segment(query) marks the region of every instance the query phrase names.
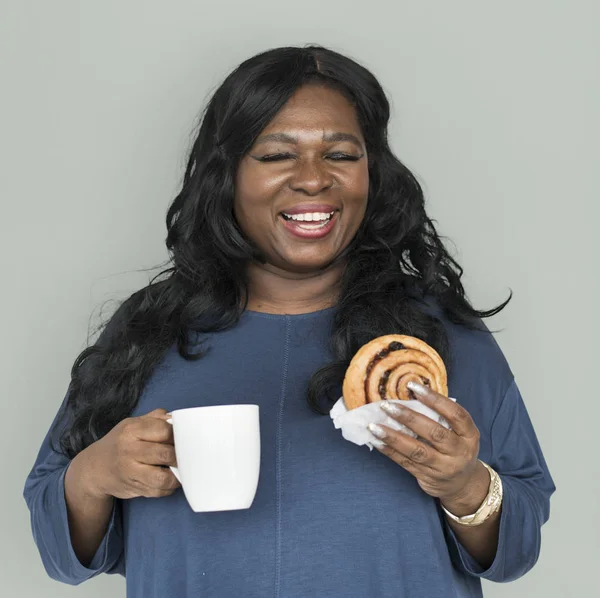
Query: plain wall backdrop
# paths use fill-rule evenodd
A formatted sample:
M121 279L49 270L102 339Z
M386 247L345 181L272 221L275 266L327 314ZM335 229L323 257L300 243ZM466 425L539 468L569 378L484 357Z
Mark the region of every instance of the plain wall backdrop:
M150 274L138 271L166 261L164 216L179 186L191 134L206 99L231 69L253 54L275 46L320 43L356 58L378 76L392 103L391 139L394 150L423 183L430 213L442 234L452 240L470 298L480 310L498 304L512 288L515 298L502 314L489 322L514 371L559 491L553 497L539 562L525 578L507 585L483 584L486 597L553 597L598 595L597 569L600 556L598 335L599 331L598 188L600 122L600 4L595 0L446 1L276 2L165 0L0 0L0 229L2 269L1 411L0 594L13 597L124 596L123 578L103 575L75 589L47 579L32 538L22 488L43 438L66 391L74 358L87 345L88 331L115 308L115 303L148 282Z

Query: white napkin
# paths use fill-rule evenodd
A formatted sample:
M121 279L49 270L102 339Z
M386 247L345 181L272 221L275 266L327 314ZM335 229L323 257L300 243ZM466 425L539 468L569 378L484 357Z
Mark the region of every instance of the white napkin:
M367 427L369 423L383 424L391 428L405 433L413 437L418 437L414 432L398 422L381 409L381 402L370 403L351 410L347 410L342 396L335 404L330 412L330 416L336 429L341 429L343 438L360 446L367 445L371 451L373 436ZM422 414L439 423L446 428L450 429L448 422L435 411L417 400L390 400L389 403L397 404Z

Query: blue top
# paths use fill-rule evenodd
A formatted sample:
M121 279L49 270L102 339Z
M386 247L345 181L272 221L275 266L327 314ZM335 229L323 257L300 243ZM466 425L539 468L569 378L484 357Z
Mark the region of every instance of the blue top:
M471 331L445 321L452 346L448 392L470 412L481 433L480 457L500 473L504 488L498 551L493 564L484 571L464 550L441 515L437 501L425 494L412 476L384 455L345 441L330 419L310 412L305 399L310 374L329 360L327 342L333 309L308 314L283 316L246 312L235 329L211 335L209 355L195 363L183 360L173 346L151 378L132 416L140 415L160 407L170 410L201 405L248 403L259 404L262 448L260 478L255 501L249 510L196 514L190 509L181 490L166 498L117 500L109 529L89 567L85 567L77 560L70 542L64 492L64 475L70 461L52 450L46 437L23 493L30 509L33 534L49 576L76 585L102 572L126 574L127 597L147 598L217 597L222 598L305 598L309 596L407 598L482 597L480 578L506 582L520 577L535 564L540 548L540 528L549 516L549 499L554 486L511 371L493 337L489 333Z

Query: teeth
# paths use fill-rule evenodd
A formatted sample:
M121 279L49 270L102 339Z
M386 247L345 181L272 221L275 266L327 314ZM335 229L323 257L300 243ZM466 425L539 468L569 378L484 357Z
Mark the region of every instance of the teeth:
M319 222L309 222L311 223L306 222L304 223L298 224L298 227L303 229L310 230L317 229L325 227L328 223L328 221L321 221Z
M322 221L329 220L335 212L330 213L308 213L292 215L284 213L284 215L288 220L301 221L309 221L307 222Z

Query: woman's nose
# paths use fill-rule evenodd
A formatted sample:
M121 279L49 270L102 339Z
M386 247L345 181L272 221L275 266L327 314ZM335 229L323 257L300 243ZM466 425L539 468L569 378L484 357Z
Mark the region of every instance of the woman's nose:
M333 176L326 165L321 160L302 160L297 163L295 171L290 181L290 188L295 191L303 193L307 195L316 195L326 190L334 184Z

